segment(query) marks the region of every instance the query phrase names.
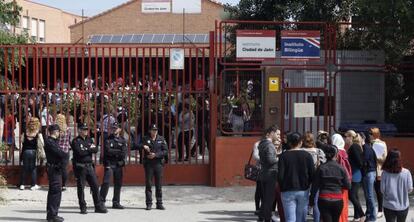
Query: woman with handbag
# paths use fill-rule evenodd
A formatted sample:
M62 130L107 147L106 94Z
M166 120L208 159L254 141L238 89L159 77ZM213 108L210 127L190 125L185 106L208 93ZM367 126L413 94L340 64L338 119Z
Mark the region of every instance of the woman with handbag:
M32 181L31 182L31 190L36 190L40 187L36 184L37 180L36 160L44 160L45 156L43 146L44 144L42 135L40 132L40 120L35 117L31 117L28 122L26 131L23 136L22 153L21 151L20 161L23 162L20 180L20 190L25 190L24 182L27 174L31 174Z

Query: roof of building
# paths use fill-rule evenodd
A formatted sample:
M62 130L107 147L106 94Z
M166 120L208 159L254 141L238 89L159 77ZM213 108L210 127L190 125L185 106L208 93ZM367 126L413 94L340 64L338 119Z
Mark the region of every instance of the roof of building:
M44 4L36 2L29 0L21 0L27 2L34 4L41 5L41 6L50 8L58 10L62 12L63 13L68 14L74 16L81 17L83 16L79 15L69 12L63 10L59 8ZM85 15L84 18L87 18Z
M87 18L87 19L77 23L70 26L68 27L70 28L75 27L82 24L90 21L107 14L112 12L123 7L133 3L139 0L130 0L122 4L109 9L91 17ZM223 6L223 4L215 0L207 0L207 1L215 4L221 6Z

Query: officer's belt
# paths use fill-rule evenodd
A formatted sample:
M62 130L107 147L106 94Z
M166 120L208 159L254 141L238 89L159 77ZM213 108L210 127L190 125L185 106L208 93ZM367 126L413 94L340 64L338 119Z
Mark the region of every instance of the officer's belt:
M95 165L92 163L75 163L73 164L77 167L84 168L88 167L92 167Z

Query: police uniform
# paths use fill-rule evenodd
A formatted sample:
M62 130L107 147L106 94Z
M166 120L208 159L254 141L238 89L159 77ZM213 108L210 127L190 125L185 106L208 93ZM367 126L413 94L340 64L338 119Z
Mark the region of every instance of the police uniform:
M120 195L123 177L123 168L125 165L125 159L127 152L126 140L121 136L118 137L113 134L111 134L105 142L104 149L103 163L105 168L103 182L100 191L100 196L103 203L105 203L107 194L108 192L111 175L111 171L114 179L114 193L112 201L113 203L113 208L118 209L125 209L120 203ZM121 126L116 122L113 126L114 130Z
M91 189L93 199L95 208L95 212L100 213L106 213L107 211L105 207L101 202L99 195L99 187L97 179L93 162L92 155L93 154L98 152L98 148L94 145L94 141L89 136L85 138L78 136L73 140L71 145L73 153L73 168L77 183L77 191L80 209L82 215L87 213L86 203L84 197L85 180L87 181ZM79 128L81 130L88 130L87 124L81 124Z
M163 205L162 198L162 187L163 165L163 161L165 157L168 153L167 143L163 137L157 134L156 138L154 140L149 136L145 137L143 141L143 145L149 146L151 153L155 153L155 159L148 159L147 155L151 154L144 150L144 163L146 186L145 190L147 210L150 210L152 206L152 182L155 177L155 181L156 195L155 193L157 204L156 202L157 209L165 209ZM154 124L150 126L150 130L158 130L157 126Z
M60 149L58 139L52 137L48 137L45 141L45 147L44 147L47 160L47 169L49 184L49 188L47 198L47 220L53 222L59 222L64 220L58 216L58 212L60 205L61 201L62 187L62 173L63 169L62 162L67 158L68 154L64 152ZM49 132L59 131L59 127L56 125L51 125L49 128Z

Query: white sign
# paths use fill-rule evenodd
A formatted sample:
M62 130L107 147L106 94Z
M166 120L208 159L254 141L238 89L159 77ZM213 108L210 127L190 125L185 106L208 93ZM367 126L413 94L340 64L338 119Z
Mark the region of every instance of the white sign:
M197 13L197 14L201 13L201 0L172 0L172 12L178 14L182 14L185 9L185 11L186 15L188 12L189 14L193 13Z
M276 32L273 30L236 30L236 39L237 43L236 44L237 48L236 53L236 57L238 61L255 61L276 60Z
M315 117L315 103L294 103L294 118L310 118Z
M169 0L142 0L141 9L142 13L170 13L171 11L171 1Z
M184 68L185 54L184 49L176 48L171 48L170 51L170 69L175 70L183 70Z

